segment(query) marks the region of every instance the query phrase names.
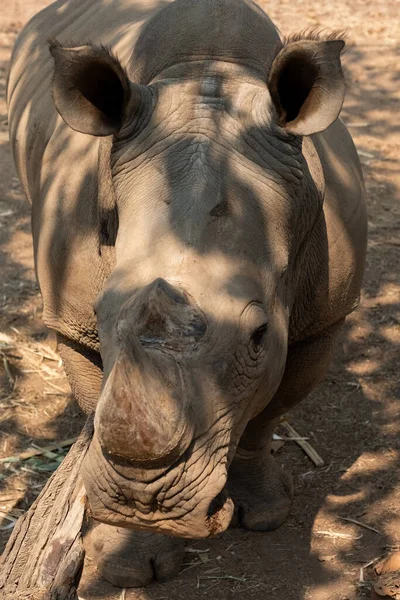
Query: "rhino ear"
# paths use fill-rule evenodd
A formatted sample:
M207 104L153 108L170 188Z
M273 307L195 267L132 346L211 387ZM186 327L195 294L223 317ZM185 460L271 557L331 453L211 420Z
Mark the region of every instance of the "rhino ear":
M343 40L330 40L324 41L308 39L290 42L280 51L273 63L268 82L270 93L279 117L279 122L288 132L299 135L310 135L324 130L335 121L339 114L344 100L345 90L345 83L340 61L340 54L345 44Z
M57 111L68 125L76 131L97 136L107 136L119 131L123 123L127 106L133 95L140 97L140 89L138 94L134 94L136 88L142 87L131 84L123 68L116 58L110 54L106 48L87 45L78 47L64 48L58 42L50 41L50 50L55 62L55 70L52 90L54 103Z

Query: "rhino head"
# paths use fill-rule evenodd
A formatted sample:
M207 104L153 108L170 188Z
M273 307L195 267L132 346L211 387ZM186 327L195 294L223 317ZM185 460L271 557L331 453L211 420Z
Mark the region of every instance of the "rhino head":
M283 377L290 330L297 328L293 308L309 271L304 257L322 210L322 191L304 154L302 137L325 130L339 115L345 93L339 57L344 44L341 40L295 39L283 44L269 19L248 3L242 3L254 22L245 40L246 58L235 57L229 35L216 35L211 23L203 33L202 52L185 30L175 37L173 8L162 9L163 25L155 18L141 36L130 60L130 75L107 49L89 45L67 48L52 43L51 51L56 63L53 90L55 106L66 123L75 131L103 138L100 143L99 192L106 194L105 205L109 206L100 234L106 238L103 247L113 248L111 272L95 305L105 378L95 414L95 435L85 462L83 475L93 516L100 521L124 527L152 530L182 537L206 537L227 529L234 509L227 487L228 468L246 426L272 399ZM172 33L156 36L157 27ZM191 3L193 10L204 3Z

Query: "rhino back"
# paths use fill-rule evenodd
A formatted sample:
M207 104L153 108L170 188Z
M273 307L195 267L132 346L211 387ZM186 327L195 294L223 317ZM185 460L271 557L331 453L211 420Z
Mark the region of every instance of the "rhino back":
M355 146L349 132L341 119L337 119L326 131L313 137L314 143L320 158L325 182L324 211L329 251L329 287L328 306L340 306L347 316L358 304L364 269L367 241L367 217L364 182L360 163Z
M36 15L20 33L13 51L7 93L9 112L10 135L15 162L25 193L32 206L32 220L35 266L44 304L44 319L47 325L84 344L97 349L97 340L93 303L107 275L98 248L97 201L97 170L99 139L71 130L56 112L51 96L51 83L54 66L48 48L48 38L55 38L64 45L75 45L88 42L107 45L128 69L128 60L143 22L163 4L156 0L149 0L140 4L130 0L59 0Z
M291 343L317 335L331 325L338 322L352 312L358 304L365 263L367 236L367 217L364 185L360 162L351 136L341 119L337 119L328 129L323 132L304 139L303 150L314 180L323 195L323 212L312 233L305 256L305 265L300 270L300 280L292 313L290 339Z

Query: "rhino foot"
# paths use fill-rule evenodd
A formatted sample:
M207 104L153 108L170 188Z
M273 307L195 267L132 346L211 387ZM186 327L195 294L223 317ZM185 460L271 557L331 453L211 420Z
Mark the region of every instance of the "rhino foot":
M157 534L133 531L99 523L89 534L85 544L88 554L95 562L99 573L103 578L114 586L126 588L147 586L154 581L163 582L177 575L180 569L184 555L185 543L183 539L175 538Z
M228 487L235 506L235 513L231 525L243 527L250 530L259 531L265 531L277 529L287 517L290 511L293 495L291 475L282 469L275 461L269 451L261 453L243 451L239 449L232 462L229 470Z

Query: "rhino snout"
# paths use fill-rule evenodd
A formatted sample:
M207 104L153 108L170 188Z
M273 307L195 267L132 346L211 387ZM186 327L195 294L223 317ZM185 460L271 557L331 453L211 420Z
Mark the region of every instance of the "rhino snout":
M145 465L133 464L125 459L108 454L101 446L97 435L95 434L83 464L82 475L87 494L91 516L101 522L120 527L195 539L212 537L226 530L232 519L234 508L233 502L226 489L227 475L227 457L221 439L217 449L205 435L193 440L185 454L170 466L150 467Z
M103 295L98 304L98 317L103 320L100 329L105 380L95 413L95 434L83 467L83 476L92 514L98 521L135 529L148 529L177 536L198 538L216 535L228 527L233 513L233 503L225 491L230 433L230 428L212 419L213 412L209 407L215 395L215 385L202 380L204 403L198 401L199 384L195 374L200 354L204 354L207 343L208 323L204 314L188 293L160 278L135 292L117 308L114 294Z

